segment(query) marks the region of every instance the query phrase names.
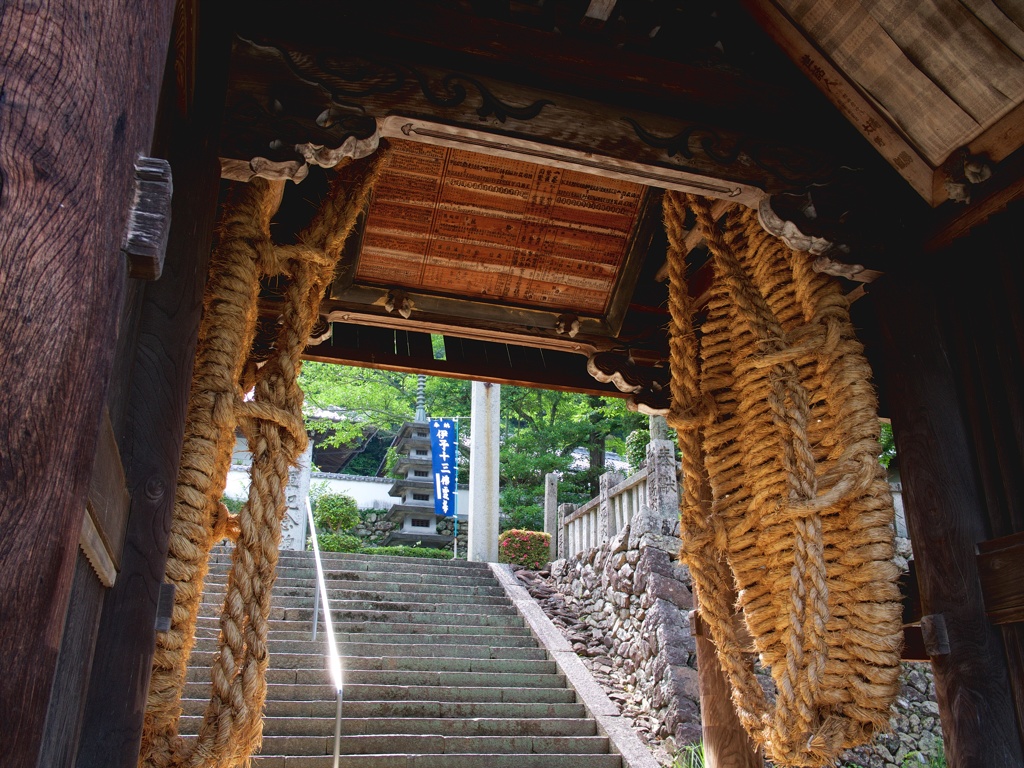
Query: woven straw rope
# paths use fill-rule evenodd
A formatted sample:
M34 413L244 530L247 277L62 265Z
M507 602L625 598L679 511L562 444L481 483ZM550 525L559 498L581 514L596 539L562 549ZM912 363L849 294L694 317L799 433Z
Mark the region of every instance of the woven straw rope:
M295 245L277 246L270 240L269 225L282 197L284 183L257 179L244 187L224 215L206 289L170 537L166 581L176 585L171 630L157 635L139 765L148 767L232 768L247 763L262 741L262 712L266 694L267 626L279 547L289 467L304 449L307 440L301 414L302 394L297 384L302 352L343 246L367 200L380 168L380 154L371 160L356 162L342 169L321 209ZM211 546L226 536L236 539L220 624L220 649L211 668L212 694L196 739L187 741L178 735L181 700ZM283 314L271 357L259 368L248 359L255 334L260 278L285 277ZM242 428L252 455L252 474L248 500L236 519L219 502L225 486L236 426Z
M869 370L849 320L847 302L831 280L812 271L809 258L763 232L754 212L736 207L727 212L728 227L719 229L705 200L670 192L665 195L664 216L669 248L673 409L669 421L677 429L684 460L684 488L681 508L684 548L704 617L733 690L733 701L743 727L775 763L796 766L830 765L844 749L863 743L888 726L890 705L898 690L901 613L893 558L892 502L877 456L878 421ZM684 220L688 205L694 210L713 257L714 282L699 342L693 330L693 310L685 286ZM745 661L733 622L733 590L762 665L769 669L777 692L772 704Z

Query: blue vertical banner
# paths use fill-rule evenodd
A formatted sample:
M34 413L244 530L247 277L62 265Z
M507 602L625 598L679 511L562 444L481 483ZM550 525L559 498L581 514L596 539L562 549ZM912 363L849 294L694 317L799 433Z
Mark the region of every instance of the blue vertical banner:
M458 422L453 418L435 418L430 421L430 432L432 463L435 487L435 514L447 517L456 516L457 486L457 464Z

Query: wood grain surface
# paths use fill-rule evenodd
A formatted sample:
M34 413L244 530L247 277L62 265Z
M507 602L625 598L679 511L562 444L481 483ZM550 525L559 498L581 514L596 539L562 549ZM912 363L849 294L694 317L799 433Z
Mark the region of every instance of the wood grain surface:
M125 273L120 247L131 199L133 160L150 146L173 7L168 0L142 5L118 0L86 0L74 3L12 2L0 5L0 185L0 381L0 562L0 592L3 602L0 636L0 708L5 714L0 730L4 765L16 768L36 766L77 555L78 537L112 356Z
M904 272L885 276L869 292L878 308L882 331L883 383L887 390L903 485L906 517L914 549L923 613L943 616L949 643L949 653L932 659L947 756L951 768L986 766L1002 768L1024 764L1003 638L986 616L975 554L976 544L989 538L990 522L976 468L974 448L965 427L965 413L952 363L956 359L950 339L969 331L946 310L955 295L979 311L978 298L950 273L926 276ZM953 260L957 255L948 253L942 258Z
M134 768L137 762L156 631L157 607L163 578L201 303L216 214L219 173L216 149L229 46L226 22L232 3L180 2L175 29L176 50L172 53L176 77L168 73L155 145L171 162L176 190L172 203L172 224L162 278L147 285L140 308L124 407L124 438L122 444L131 509L118 582L106 593L96 643L96 658L85 707L83 730L76 768ZM193 62L203 73L192 89L187 62Z

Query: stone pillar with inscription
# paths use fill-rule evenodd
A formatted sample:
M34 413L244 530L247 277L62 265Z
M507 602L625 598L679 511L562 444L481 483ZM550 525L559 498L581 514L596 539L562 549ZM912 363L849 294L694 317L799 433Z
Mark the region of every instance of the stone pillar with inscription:
M558 558L559 546L558 542L560 535L557 499L558 477L557 473L548 473L545 478L545 502L544 531L550 535L549 560L553 561Z
M641 509L641 514L635 517L630 532L630 547L654 546L674 555L678 552L680 528L679 517L679 505L680 501L677 463L675 459L675 442L667 439L652 439L646 448L647 456L646 463L648 475L647 488L647 505Z
M621 473L614 471L609 471L599 477L599 500L596 537L591 545L596 546L608 539L610 530L610 519L612 515L610 490L622 482L625 478Z
M498 562L499 506L499 439L500 385L473 381L472 386L471 405L472 422L469 490L469 527L467 559L471 561Z
M282 535L280 545L280 550L304 550L306 545L307 527L306 500L309 494L311 474L312 441L298 459L298 466L291 468L289 472L289 482L285 490L286 509L282 522Z

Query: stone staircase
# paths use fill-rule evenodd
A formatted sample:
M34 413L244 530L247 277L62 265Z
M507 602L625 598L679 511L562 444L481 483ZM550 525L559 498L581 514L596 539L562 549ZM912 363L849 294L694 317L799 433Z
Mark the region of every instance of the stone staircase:
M621 755L610 753L610 745L545 650L540 647L487 564L329 553L323 555L334 625L345 675L340 768L625 768ZM311 552L287 552L280 557L269 638L271 654L262 753L252 761L257 768L321 768L333 765L336 698L325 665L326 643L321 619L317 641L311 641L316 567ZM219 549L212 558L183 705L182 734L196 733L209 693L209 668L217 643L217 618L223 598L230 553Z

